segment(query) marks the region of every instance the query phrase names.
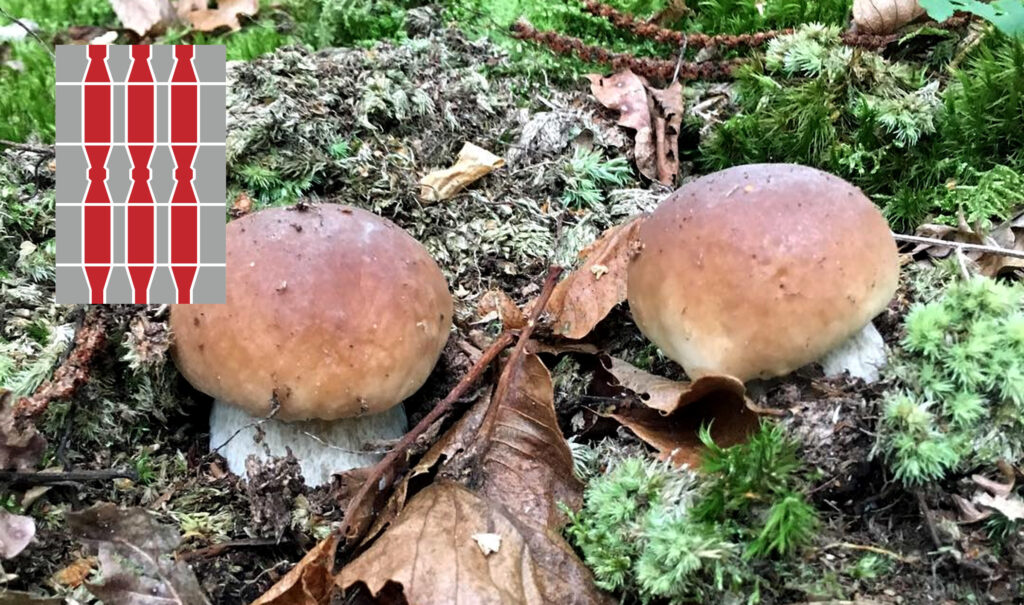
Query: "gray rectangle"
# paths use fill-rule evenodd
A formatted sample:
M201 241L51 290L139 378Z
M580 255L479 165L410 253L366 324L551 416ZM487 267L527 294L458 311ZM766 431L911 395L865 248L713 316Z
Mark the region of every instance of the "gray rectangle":
M56 263L82 263L82 208L78 206L56 206L56 228L61 237L56 239Z
M112 142L119 143L126 141L126 96L125 85L121 84L116 84L111 86L112 104Z
M80 82L83 80L87 63L87 46L83 45L58 45L56 48L56 82Z
M112 208L113 216L113 224L111 237L113 248L113 263L125 263L125 257L126 235L125 229L126 221L126 208L123 206L116 206Z
M168 86L156 86L155 96L156 114L155 132L156 142L161 143L167 143L169 135L168 131L169 127L169 93Z
M80 86L61 86L56 97L55 115L56 135L56 143L72 143L81 142L83 133L82 122L82 92Z
M199 211L200 231L199 239L200 245L199 263L222 263L226 255L226 212L224 206L220 207L201 207Z
M169 262L169 207L163 205L156 208L156 258L158 264L165 264Z
M220 142L226 140L226 86L200 86L199 91L199 133L201 142Z

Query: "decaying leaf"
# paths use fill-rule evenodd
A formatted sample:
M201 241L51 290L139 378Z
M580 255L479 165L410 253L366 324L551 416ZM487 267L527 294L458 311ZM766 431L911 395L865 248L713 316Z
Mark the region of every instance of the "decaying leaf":
M208 4L206 0L177 0L176 7L175 5L177 15L182 19L186 18L188 14L194 11L206 9Z
M170 0L110 0L113 10L125 29L131 30L141 37L151 33L160 33L177 20L177 13Z
M500 321L505 329L522 329L526 324L526 318L524 314L509 296L500 290L491 290L482 295L477 306L477 310L482 320L487 319L496 319Z
M678 137L683 113L682 86L678 81L663 90L653 88L646 79L627 69L608 77L597 74L587 74L593 95L603 106L620 112L617 124L635 131L634 155L637 166L641 173L648 178L666 185L672 185L678 173Z
M639 228L645 217L638 217L627 223L607 229L593 244L580 253L585 259L584 264L556 286L547 307L553 332L557 335L573 339L584 338L618 304L626 299L627 289L627 270L631 257L637 250Z
M1017 495L1001 496L984 493L978 493L971 502L977 505L995 510L1011 521L1024 520L1024 501Z
M957 226L926 224L918 228L916 235L954 242L985 245L1024 253L1024 211L1007 221L993 228L987 233L969 226L963 221ZM975 264L982 275L989 277L995 277L1010 271L1024 271L1024 258L1015 257L980 251L964 251L964 256ZM926 244L920 244L910 253L916 255L922 252L933 258L945 258L955 253L951 247Z
M503 159L486 150L468 142L460 150L457 161L452 167L432 172L423 177L420 181L420 199L427 204L451 198L472 183L505 164Z
M619 385L639 395L645 406L658 411L664 415L669 415L686 406L707 396L728 394L740 399L744 398L745 390L744 384L739 380L730 376L704 376L693 382L679 382L651 374L617 358L604 356L601 361L604 369L615 378Z
M10 391L0 389L0 469L13 469L22 470L33 467L39 462L46 447L46 441L31 424L19 423L16 417L13 397Z
M269 590L256 600L251 605L325 605L330 602L334 586L333 575L334 560L340 537L337 533L333 533L322 541Z
M743 442L758 425L758 416L747 404L744 384L730 376L706 376L692 383L675 381L652 375L623 361L612 358L604 358L601 365L610 377L609 384L627 389L639 396L644 406L622 406L600 413L616 420L658 451L663 459L671 459L675 464L697 466L704 448L698 437L701 426L709 425L715 442L725 447Z
M892 33L926 13L917 0L853 0L853 19L859 33L886 34Z
M51 578L52 582L60 586L72 588L76 588L86 581L98 563L96 557L83 557L77 559L67 566L55 572Z
M550 375L538 357L527 354L520 364L507 363L492 401L480 417L480 405L468 414L479 421L457 425L458 435L447 438L444 449L452 456L438 472L441 478L414 496L392 526L368 549L340 572L337 585L346 589L358 584L365 585L380 603L407 602L411 605L454 603L612 603L609 597L595 589L590 573L558 533L564 519L557 502L575 506L580 502L582 486L573 475L571 453L559 430L553 404L553 389ZM500 535L500 549L485 556L475 538L476 533ZM454 479L472 477L468 488Z
M204 7L187 13L186 17L194 29L205 32L211 32L223 28L227 28L234 32L241 28L239 16L253 17L259 12L259 0L218 0L216 8L210 9Z
M103 584L86 584L91 593L110 605L126 604L137 605L175 604L188 605L209 603L191 569L185 562L175 560L174 553L181 541L177 528L159 523L148 512L140 508L120 509L112 503L102 503L80 512L67 514L68 526L72 533L89 548L96 551L104 580Z
M0 558L10 559L16 556L25 549L35 536L36 526L32 517L13 514L0 507Z

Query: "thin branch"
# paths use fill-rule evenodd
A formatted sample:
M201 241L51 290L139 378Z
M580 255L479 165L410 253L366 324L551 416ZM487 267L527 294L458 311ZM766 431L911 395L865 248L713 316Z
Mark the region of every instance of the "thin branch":
M906 564L914 564L920 561L920 558L916 556L906 556L880 547L869 545L863 545L846 542L837 542L825 546L823 550L828 550L839 547L854 550L865 551L883 555Z
M23 23L18 19L14 17L3 8L3 6L0 6L0 14L7 18L22 28L40 44L55 61L55 54L43 40L30 28Z
M1024 258L1024 250L1015 250L986 245L974 244L950 241L935 238L905 235L893 233L893 237L898 241L926 244L936 246L952 248L967 251L975 251L1016 258Z
M108 470L86 470L55 472L33 472L11 471L0 471L0 483L29 486L50 485L64 483L80 483L96 481L104 481L122 478L138 481L138 475L134 470L122 469L112 469Z
M47 155L55 155L54 147L51 145L37 145L21 143L7 140L0 140L0 146L4 146L21 151L25 151Z

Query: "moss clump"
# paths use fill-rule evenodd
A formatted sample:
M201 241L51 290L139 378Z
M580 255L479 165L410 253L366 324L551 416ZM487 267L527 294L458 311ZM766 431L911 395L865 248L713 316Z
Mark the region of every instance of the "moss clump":
M728 594L758 595L763 586L754 566L759 559L790 557L812 541L818 522L817 513L802 493L806 486L794 444L779 427L765 422L746 444L723 448L715 445L706 429L701 436L708 450L702 465L709 478L700 481L693 472L631 456L614 463L608 474L592 479L585 490L583 509L570 515L567 535L580 550L602 588L636 596L645 603L663 599L675 604L692 601L717 602Z
M938 480L955 471L993 464L1001 458L1014 463L1024 455L1024 286L1002 284L979 277L968 282L953 284L939 300L914 307L907 315L902 348L894 366L898 387L886 396L876 449L892 467L895 477L909 486Z

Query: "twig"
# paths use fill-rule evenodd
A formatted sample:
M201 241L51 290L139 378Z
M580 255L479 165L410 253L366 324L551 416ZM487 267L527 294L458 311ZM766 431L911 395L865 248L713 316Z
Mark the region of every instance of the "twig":
M30 28L9 13L0 5L0 14L9 19L23 29L39 43L48 53L55 61L55 54L43 40Z
M917 491L915 494L919 509L924 519L932 542L936 549L942 549L944 545L939 536L933 515L925 500L924 493Z
M210 546L180 553L177 557L178 560L188 562L196 559L209 558L217 556L230 549L272 546L278 546L282 544L280 541L271 539L240 539L214 544Z
M911 242L951 248L958 248L965 251L976 251L1009 257L1020 258L1024 258L1024 251L1015 250L986 245L974 244L950 241L927 237L905 235L893 233L893 238L899 241Z
M337 530L350 541L355 541L364 530L364 525L356 517L363 507L363 503L371 494L371 490L382 490L393 484L393 477L385 481L385 475L395 468L399 460L405 454L420 435L427 431L430 426L450 410L453 406L480 377L493 360L513 342L512 333L504 332L492 344L446 397L433 408L414 428L410 430L382 460L372 467L366 479L358 491L348 503L342 522Z
M42 472L0 471L0 482L15 485L26 485L30 486L59 484L60 483L79 483L95 481L103 481L122 478L129 479L134 481L138 480L138 475L134 470L124 469L111 469L109 470L87 470L52 472Z
M388 455L373 467L358 491L349 502L342 522L336 531L342 534L350 545L355 543L365 530L369 521L358 518L364 507L364 502L371 496L371 492L381 492L394 486L399 461L423 433L427 431L438 419L451 410L453 406L480 377L488 366L513 342L512 332L505 331L497 338L447 396L411 430L399 442ZM509 358L510 363L522 355L528 340L553 291L562 269L554 266L549 268L543 289L532 310L527 323L519 335L519 339Z
M6 146L17 150L37 153L47 155L54 155L55 153L53 146L28 144L5 140L0 139L0 146Z
M848 549L864 551L880 554L907 564L916 564L920 559L915 556L907 556L879 547L868 545L863 545L846 542L835 542L824 547L824 550L827 550L839 547Z

